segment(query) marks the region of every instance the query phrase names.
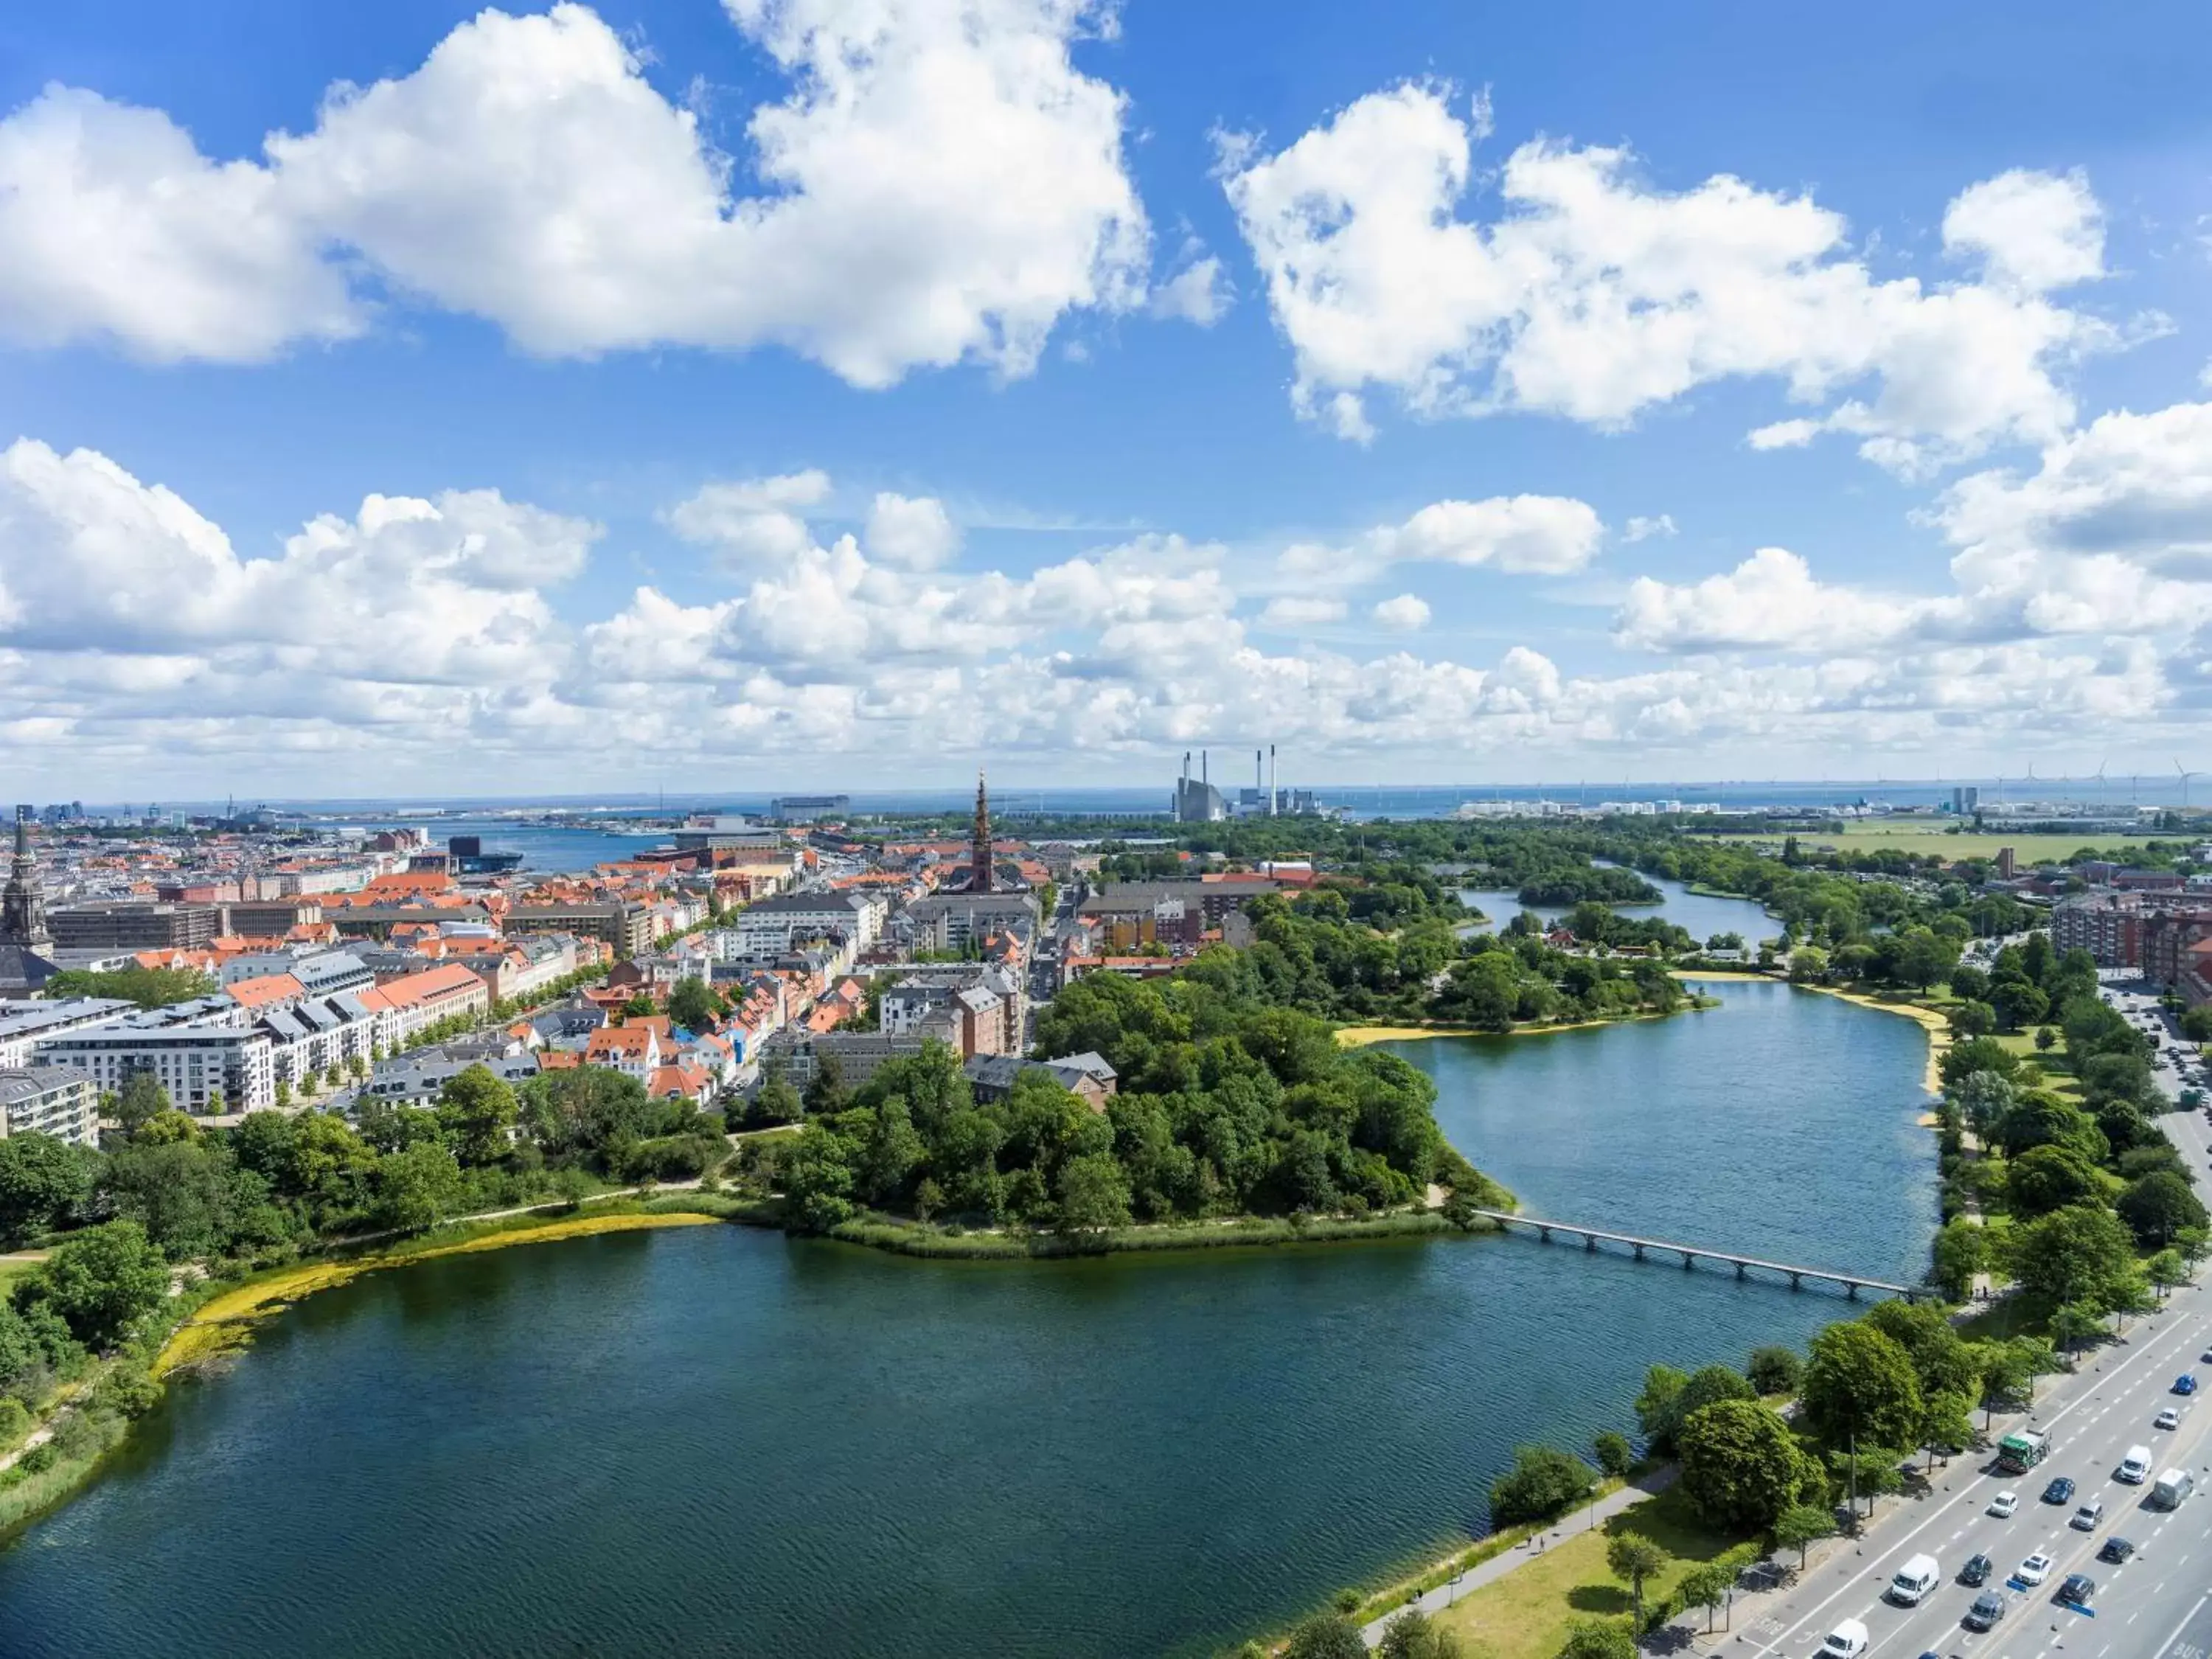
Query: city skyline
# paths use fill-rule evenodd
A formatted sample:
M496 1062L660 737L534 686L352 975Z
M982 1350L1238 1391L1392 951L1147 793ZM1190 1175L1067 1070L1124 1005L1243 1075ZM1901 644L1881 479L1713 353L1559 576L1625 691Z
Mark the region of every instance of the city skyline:
M0 764L19 799L430 798L953 787L983 763L1009 787L1165 787L1180 752L1279 744L1302 784L1565 780L2159 778L2212 764L2196 738L2212 685L2212 396L2205 392L2209 132L2185 74L2212 26L2180 5L2148 8L2123 32L2059 7L1871 11L1845 21L1561 8L1540 19L1003 0L856 8L827 0L651 0L500 11L428 0L344 17L102 1L26 21L0 84Z

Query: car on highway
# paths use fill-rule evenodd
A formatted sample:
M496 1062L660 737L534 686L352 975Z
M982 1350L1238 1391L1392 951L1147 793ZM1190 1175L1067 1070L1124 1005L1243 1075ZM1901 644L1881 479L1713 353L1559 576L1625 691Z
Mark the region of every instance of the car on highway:
M2001 1590L1985 1589L1976 1598L1961 1620L1967 1629L1980 1632L1987 1632L2003 1618L2008 1608L2008 1602Z
M1987 1514L1996 1518L2010 1518L2015 1512L2019 1500L2017 1492L2004 1489L1995 1495L1987 1508Z
M2094 1599L2097 1588L2094 1581L2088 1575L2077 1573L2069 1576L2063 1583L2054 1599L2061 1604L2086 1609Z
M2102 1500L2092 1499L2078 1506L2070 1519L2069 1524L2075 1530L2093 1531L2100 1522L2104 1510Z
M2015 1570L2014 1577L2022 1584L2032 1587L2041 1584L2046 1579L2053 1564L2052 1558L2047 1553L2037 1552L2026 1558Z
M2178 1408L2170 1407L2162 1410L2154 1420L2154 1427L2160 1430L2172 1430L2178 1428L2180 1421L2180 1413Z
M2185 1372L2176 1377L2172 1388L2172 1392L2179 1395L2192 1395L2197 1389L2197 1380L2192 1373Z
M2136 1547L2131 1541L2116 1534L2108 1538L2099 1553L2099 1559L2114 1564L2124 1564L2135 1553Z
M1977 1553L1968 1559L1960 1575L1960 1582L1970 1587L1978 1587L1985 1583L1995 1570L1995 1564L1987 1554Z
M2072 1500L2076 1485L2071 1478L2059 1476L2051 1480L2041 1495L2043 1503L2052 1504L2063 1504Z

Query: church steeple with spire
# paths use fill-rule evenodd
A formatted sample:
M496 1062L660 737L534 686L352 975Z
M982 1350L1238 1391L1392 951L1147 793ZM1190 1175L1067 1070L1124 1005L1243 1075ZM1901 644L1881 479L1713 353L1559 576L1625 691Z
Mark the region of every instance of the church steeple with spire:
M993 854L985 775L980 769L972 834L970 873L969 890L973 893L988 893L993 890Z
M33 810L29 805L18 805L15 810L13 857L4 891L0 891L0 942L41 951L52 948L36 862L29 846L28 826Z

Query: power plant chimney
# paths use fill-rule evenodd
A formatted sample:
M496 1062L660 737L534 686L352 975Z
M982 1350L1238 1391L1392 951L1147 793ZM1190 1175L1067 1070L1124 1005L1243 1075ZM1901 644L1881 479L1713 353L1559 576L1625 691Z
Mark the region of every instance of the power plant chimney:
M1277 781L1276 746L1272 742L1267 747L1268 769L1267 786L1268 817L1277 816L1279 811Z
M1263 751L1255 747L1255 796L1264 796L1266 785Z
M1209 753L1206 750L1200 750L1200 755L1201 768L1201 787L1210 787L1209 762Z

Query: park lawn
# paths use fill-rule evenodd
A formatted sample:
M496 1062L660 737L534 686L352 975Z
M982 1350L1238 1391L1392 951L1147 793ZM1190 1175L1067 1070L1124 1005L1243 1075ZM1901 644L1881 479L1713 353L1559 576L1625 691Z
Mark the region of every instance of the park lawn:
M1620 1530L1633 1531L1649 1538L1674 1559L1660 1576L1644 1585L1647 1607L1667 1597L1692 1567L1712 1560L1741 1541L1711 1531L1698 1522L1678 1488L1672 1488L1613 1517L1600 1530L1574 1532L1572 1518L1565 1522L1571 1535L1526 1564L1468 1595L1435 1617L1437 1625L1459 1635L1466 1646L1486 1659L1554 1659L1573 1619L1592 1615L1624 1616L1632 1608L1628 1589L1611 1576L1604 1560L1610 1535Z
M1796 832L1800 847L1807 850L1829 848L1845 853L1893 848L1917 856L1936 855L1951 862L1976 856L1994 859L2001 848L2010 847L2023 865L2045 860L2063 860L2087 848L2100 854L2182 838L2108 834L2008 834L1999 831L1949 833L1938 828L1877 823L1852 824L1838 831ZM1716 838L1777 842L1781 838L1778 831L1740 832Z
M39 1262L29 1261L0 1261L0 1299L5 1299L13 1288L14 1282L39 1266Z
M2062 1044L2046 1052L2037 1049L2033 1030L2014 1034L1996 1034L1995 1039L2008 1051L2039 1066L2045 1074L2044 1088L2058 1096L2078 1101L2081 1091Z

